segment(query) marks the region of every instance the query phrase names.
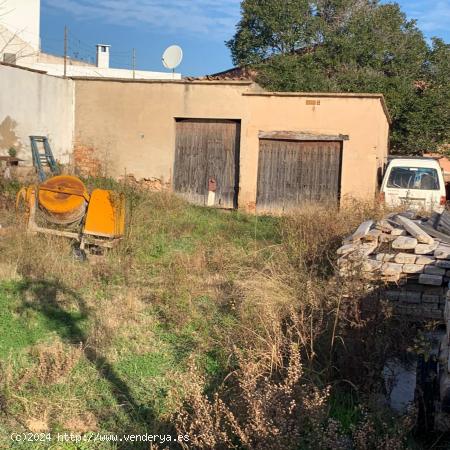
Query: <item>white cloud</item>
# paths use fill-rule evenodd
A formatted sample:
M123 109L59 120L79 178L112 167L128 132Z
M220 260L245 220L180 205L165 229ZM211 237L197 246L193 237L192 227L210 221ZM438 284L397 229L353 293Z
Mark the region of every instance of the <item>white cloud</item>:
M113 24L130 26L139 24L149 26L160 31L165 30L169 32L187 32L221 39L232 34L236 23L239 18L239 8L240 0L44 0L44 4L48 7L66 11L79 19L93 21L100 21Z
M404 0L400 2L409 17L417 20L420 28L429 35L440 35L444 32L448 32L450 20L450 0Z
M81 20L100 21L116 25L134 26L139 25L148 26L159 31L165 31L169 33L186 32L199 35L212 40L222 40L227 37L231 37L234 32L234 28L239 19L240 13L239 6L241 0L43 0L44 6L65 11ZM417 20L420 28L428 35L448 35L450 19L450 0L397 0L409 17ZM395 0L383 0L383 2L391 2Z

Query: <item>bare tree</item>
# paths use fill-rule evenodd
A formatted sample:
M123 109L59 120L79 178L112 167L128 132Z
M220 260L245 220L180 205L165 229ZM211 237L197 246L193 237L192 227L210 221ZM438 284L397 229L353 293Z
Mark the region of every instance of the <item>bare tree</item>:
M26 30L24 29L17 31L9 30L4 23L4 18L14 10L7 10L7 4L6 0L2 0L0 3L0 54L4 54L7 50L14 55L15 62L22 59L40 54L39 52L33 51L30 52L30 46L20 36Z

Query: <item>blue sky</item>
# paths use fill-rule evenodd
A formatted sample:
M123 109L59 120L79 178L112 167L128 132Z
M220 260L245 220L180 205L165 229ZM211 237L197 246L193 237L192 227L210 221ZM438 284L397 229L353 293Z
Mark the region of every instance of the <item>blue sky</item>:
M138 69L149 70L164 70L161 63L161 54L168 45L177 44L184 49L184 59L178 70L184 75L198 76L227 69L232 66L229 51L223 42L233 36L236 23L239 19L239 0L42 0L41 17L41 33L43 50L52 53L62 54L63 30L66 24L69 29L69 52L83 59L92 59L95 55L95 43L111 44L111 66L120 67L130 67L132 48L136 49ZM450 43L450 0L400 0L399 2L409 18L417 19L420 27L428 37L437 36Z

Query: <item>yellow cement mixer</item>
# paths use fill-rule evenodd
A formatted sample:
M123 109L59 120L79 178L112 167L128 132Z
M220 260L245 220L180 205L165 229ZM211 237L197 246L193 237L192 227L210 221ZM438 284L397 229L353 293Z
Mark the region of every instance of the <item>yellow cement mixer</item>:
M110 190L94 189L90 194L81 180L75 176L65 175L56 175L38 184L23 188L19 192L17 198L17 208L23 200L26 206L26 221L28 231L34 233L42 233L63 236L75 240L79 245L79 251L84 252L86 247L95 247L112 248L122 239L124 232L125 212L123 195Z
M62 175L58 164L54 157L47 136L30 136L31 149L34 166L40 183L19 190L16 207L25 202L25 216L28 231L32 233L40 233L63 236L74 240L78 244L74 248L74 254L81 259L86 257L85 249L94 250L113 247L123 238L125 223L125 204L123 195L110 190L94 189L90 194L81 180L74 176Z

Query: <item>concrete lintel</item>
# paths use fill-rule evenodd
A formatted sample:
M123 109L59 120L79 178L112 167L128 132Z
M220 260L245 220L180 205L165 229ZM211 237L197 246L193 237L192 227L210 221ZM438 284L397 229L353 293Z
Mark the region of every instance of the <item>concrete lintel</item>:
M335 135L319 134L298 132L292 131L272 131L268 132L260 131L259 134L259 138L262 139L290 140L307 141L344 141L349 140L349 136L341 134Z

